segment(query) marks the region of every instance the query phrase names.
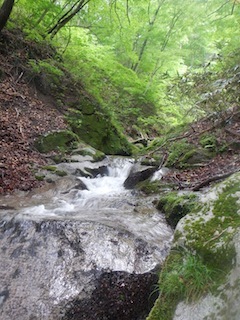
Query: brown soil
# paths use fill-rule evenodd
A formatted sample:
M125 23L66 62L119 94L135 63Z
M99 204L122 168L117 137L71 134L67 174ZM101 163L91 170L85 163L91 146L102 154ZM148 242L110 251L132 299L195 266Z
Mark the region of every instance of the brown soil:
M66 125L63 114L54 104L52 97L43 96L35 87L24 74L22 66L26 63L25 58L26 49L20 37L21 33L14 35L6 32L0 36L0 194L9 193L16 189L24 190L28 190L41 184L34 176L34 167L40 165L46 164L46 158L34 149L33 144L36 137L47 132L66 128Z

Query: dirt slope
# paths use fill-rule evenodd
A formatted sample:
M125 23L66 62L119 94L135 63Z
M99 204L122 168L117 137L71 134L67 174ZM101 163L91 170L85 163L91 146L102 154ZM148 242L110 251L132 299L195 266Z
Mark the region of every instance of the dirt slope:
M39 135L52 131L66 128L66 125L63 114L60 110L56 108L51 97L44 97L35 87L24 74L22 66L26 65L27 55L27 50L21 37L21 33L13 34L5 31L0 37L0 194L10 192L16 189L25 190L35 187L39 184L34 175L34 166L46 164L46 160L41 154L34 149L33 144L35 138Z

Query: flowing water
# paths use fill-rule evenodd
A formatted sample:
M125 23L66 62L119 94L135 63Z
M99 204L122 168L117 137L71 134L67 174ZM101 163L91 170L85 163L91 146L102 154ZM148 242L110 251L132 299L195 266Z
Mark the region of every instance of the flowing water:
M153 198L140 195L133 191L126 190L123 186L123 184L133 166L133 160L122 158L110 158L107 168L107 175L99 175L95 178L78 177L86 186L88 190L72 190L67 193L59 191L49 198L48 194L33 194L28 204L24 203L23 207L18 209L17 218L40 220L45 219L71 220L86 221L92 221L116 228L123 229L133 233L149 243L163 245L167 246L172 235L172 230L167 226L164 216L158 212L152 204ZM29 203L35 204L29 207Z

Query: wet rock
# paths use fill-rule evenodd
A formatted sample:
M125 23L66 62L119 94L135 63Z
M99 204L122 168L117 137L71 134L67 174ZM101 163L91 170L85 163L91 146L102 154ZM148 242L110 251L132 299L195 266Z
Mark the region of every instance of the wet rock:
M156 248L126 231L121 230L95 222L71 221L59 221L49 220L45 221L17 220L2 220L0 224L0 248L1 252L0 269L0 297L1 319L8 320L26 320L35 319L42 320L79 319L98 320L109 319L113 320L138 319L149 310L148 299L150 294L153 290L152 286L156 281L156 274L149 273L159 260L156 256Z
M72 187L66 191L62 192L64 194L68 193L73 190L88 190L88 189L84 182L80 179L79 179L77 183Z
M137 171L131 171L129 175L125 181L124 182L124 187L127 189L133 189L138 183L147 179L150 178L157 169L157 167L148 167L150 168L142 169L141 169Z
M157 273L151 273L151 272L139 275L126 273L126 272L117 271L115 272L105 272L100 275L96 289L93 292L90 299L77 300L73 301L68 305L66 307L66 315L64 316L64 320L71 320L75 319L88 320L100 320L104 319L113 320L132 320L145 319L148 312L155 301L157 292L154 293L154 285L157 283L158 279Z
M85 168L86 171L90 173L93 178L97 177L99 175L104 176L108 175L108 167L106 166L100 166L97 168Z

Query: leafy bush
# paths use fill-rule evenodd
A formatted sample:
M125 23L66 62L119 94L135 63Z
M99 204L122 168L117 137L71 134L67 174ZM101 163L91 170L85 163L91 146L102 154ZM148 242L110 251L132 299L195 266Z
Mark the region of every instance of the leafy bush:
M60 83L61 79L64 75L63 71L58 68L58 67L54 65L54 61L52 60L43 60L37 61L34 59L29 59L29 66L31 67L33 74L39 75L43 75L44 74L56 83Z

